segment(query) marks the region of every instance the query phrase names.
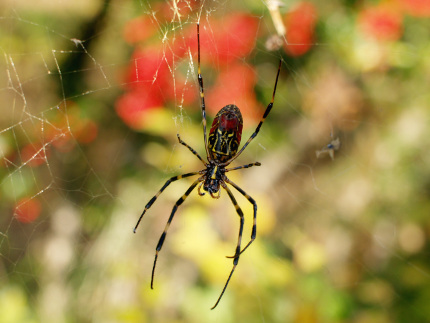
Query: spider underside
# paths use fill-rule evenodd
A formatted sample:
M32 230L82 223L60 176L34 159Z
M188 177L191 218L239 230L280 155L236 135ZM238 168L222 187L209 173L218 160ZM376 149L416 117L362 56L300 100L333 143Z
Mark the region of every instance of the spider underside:
M227 105L220 110L215 117L207 138L206 112L205 105L203 80L200 65L200 43L199 24L197 24L198 62L198 79L200 91L202 118L205 148L207 157L207 162L191 147L183 141L178 134L179 143L188 148L206 167L202 170L171 177L147 204L139 218L133 232L135 232L146 212L152 205L161 193L173 182L190 176L201 175L198 179L194 181L184 194L175 204L157 245L151 278L151 290L153 287L154 275L158 254L162 247L167 234L167 231L178 208L198 184L198 195L203 196L207 191L212 198L219 199L222 188L226 191L235 208L240 220L240 224L237 244L234 255L228 258L233 258L233 267L222 290L212 310L218 305L227 287L237 265L241 254L245 251L256 238L256 227L257 205L255 200L226 176L226 172L262 165L258 162L231 168L225 168L240 155L248 145L257 135L265 119L272 109L281 66L280 60L272 97L255 131L238 152L241 139L243 123L243 119L239 108L233 104ZM227 184L231 185L253 205L253 223L250 241L241 249L242 236L244 223L244 214Z

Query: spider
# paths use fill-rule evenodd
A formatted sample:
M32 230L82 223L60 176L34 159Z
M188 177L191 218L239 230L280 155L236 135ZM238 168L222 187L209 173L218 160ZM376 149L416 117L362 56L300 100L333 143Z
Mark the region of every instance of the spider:
M257 135L264 121L272 109L282 61L279 62L272 98L254 132L240 150L238 151L242 133L243 119L239 108L233 104L226 105L217 113L207 137L207 129L203 80L200 65L200 39L199 24L197 24L198 64L198 79L200 91L201 106L204 140L207 157L207 162L191 147L177 135L179 143L186 147L203 163L205 168L199 171L175 176L167 180L158 192L147 203L134 228L135 233L145 213L153 204L159 196L172 182L195 175L202 175L194 181L185 193L175 204L157 245L151 278L151 289L153 289L154 275L157 259L166 237L168 229L178 208L198 185L198 192L200 196L206 195L201 189L209 193L211 197L216 199L220 198L221 187L226 191L233 204L240 219L240 226L235 254L226 258L233 258L233 267L221 292L215 304L211 309L215 308L221 300L238 263L240 255L249 247L256 237L257 202L226 176L226 172L262 165L258 162L231 168L225 168L239 156ZM253 223L250 241L241 249L242 236L244 224L244 214L227 184L231 185L253 205Z

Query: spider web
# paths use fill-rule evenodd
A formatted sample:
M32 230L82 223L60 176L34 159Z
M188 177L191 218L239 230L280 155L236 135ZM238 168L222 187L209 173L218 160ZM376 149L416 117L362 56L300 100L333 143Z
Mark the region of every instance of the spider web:
M334 6L308 2L252 1L103 1L6 1L0 5L0 95L2 106L0 121L0 318L1 322L76 322L209 321L236 322L420 322L429 316L427 307L429 266L425 251L428 245L428 129L427 58L428 21L413 12L404 13L401 39L389 28L375 38L366 37L370 4L360 6L348 0ZM203 157L204 152L197 77L196 26L199 21L208 124L223 105L234 103L240 107L244 118L244 141L252 134L272 94L279 59L283 62L273 109L257 136L234 166L260 161L263 166L229 173L229 177L258 202L257 239L242 256L225 295L216 311L209 311L223 287L232 264L225 256L234 253L239 225L234 208L224 191L219 201L192 193L180 208L170 228L157 265L154 291L149 285L155 247L175 201L183 195L191 182L184 180L173 183L151 207L134 236L131 231L143 207L169 177L203 168L199 160L177 142L177 133ZM252 205L237 192L233 191L245 214L244 246L251 235ZM393 14L391 5L388 16L395 25L398 11Z

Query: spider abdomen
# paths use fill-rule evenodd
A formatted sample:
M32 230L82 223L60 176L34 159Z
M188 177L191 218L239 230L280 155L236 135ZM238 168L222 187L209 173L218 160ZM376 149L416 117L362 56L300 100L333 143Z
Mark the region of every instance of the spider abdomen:
M236 154L240 144L243 125L243 119L240 111L238 107L234 105L226 105L219 111L215 117L210 130L208 141L209 152L213 160L224 162L228 160Z

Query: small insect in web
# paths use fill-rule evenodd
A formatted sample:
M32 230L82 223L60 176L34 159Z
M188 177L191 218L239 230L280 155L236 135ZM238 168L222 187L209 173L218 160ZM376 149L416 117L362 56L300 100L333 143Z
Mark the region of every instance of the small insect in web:
M257 204L255 200L226 176L226 172L262 165L258 162L230 168L225 168L239 156L257 135L263 123L270 112L273 106L282 61L279 62L272 98L254 132L238 152L241 139L243 123L242 115L238 107L232 104L224 106L215 117L207 138L206 123L206 115L203 80L200 65L200 41L199 24L197 24L198 62L198 78L200 93L204 141L207 158L207 162L191 147L178 136L179 143L186 147L203 163L205 168L199 171L175 176L167 180L160 190L148 202L138 220L134 230L136 231L144 215L160 195L172 182L195 175L201 175L198 179L194 181L185 193L174 205L164 230L157 244L151 279L151 289L153 289L154 276L157 259L166 237L168 229L178 208L198 185L198 193L201 197L206 194L202 190L209 193L211 197L216 199L220 198L221 188L226 191L240 219L240 223L237 246L234 255L226 258L233 258L233 267L222 290L218 299L212 309L218 305L226 289L238 263L240 255L249 247L256 237ZM253 205L253 223L250 241L241 249L242 236L244 224L244 214L227 184L231 185Z
M339 137L335 138L337 139L332 139L330 143L322 148L322 149L316 151L316 157L319 158L324 154L328 153L332 161L334 160L334 152L339 150L341 146L341 143Z

